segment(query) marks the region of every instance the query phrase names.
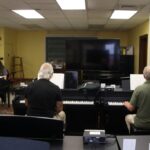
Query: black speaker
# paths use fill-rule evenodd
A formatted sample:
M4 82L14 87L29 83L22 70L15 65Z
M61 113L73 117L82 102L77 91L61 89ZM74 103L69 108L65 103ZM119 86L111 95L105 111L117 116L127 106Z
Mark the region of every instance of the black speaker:
M122 89L125 90L130 90L130 77L122 77L121 80Z
M76 71L66 71L65 74L65 88L67 89L71 88L69 89L76 89L78 86L78 72Z
M132 55L121 55L120 58L120 73L124 76L128 76L134 72L134 56Z

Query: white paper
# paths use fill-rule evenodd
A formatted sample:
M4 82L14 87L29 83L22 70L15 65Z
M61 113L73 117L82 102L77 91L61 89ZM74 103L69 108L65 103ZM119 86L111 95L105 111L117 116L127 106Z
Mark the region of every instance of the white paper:
M53 73L53 75L51 79L49 80L56 85L61 89L64 89L64 73Z
M20 100L20 103L23 104L25 103L25 100Z
M135 150L136 148L136 139L123 139L123 150Z
M143 74L130 74L130 90L135 90L136 87L144 83L145 82L145 78L144 78Z

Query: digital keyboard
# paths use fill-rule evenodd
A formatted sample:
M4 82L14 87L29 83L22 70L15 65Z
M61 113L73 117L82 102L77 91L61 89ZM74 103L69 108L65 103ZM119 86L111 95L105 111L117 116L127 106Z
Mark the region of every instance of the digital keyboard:
M94 105L94 101L87 101L83 100L85 101L81 101L69 100L65 100L64 99L63 104L68 105Z
M111 106L123 106L123 102L110 102L109 100L108 105Z
M94 101L72 101L70 100L66 101L68 100L64 101L63 100L63 104L68 105L66 104L71 105L69 104L74 105L94 105ZM19 103L21 104L25 104L25 100L20 100Z
M24 100L20 100L19 103L21 104L25 104L25 100L23 99Z
M104 102L104 105L107 106L123 106L125 101L129 101L130 99L131 98L126 99L128 98L120 97L116 97L118 98L107 98L109 99L106 98Z
M89 93L91 92L85 93L83 92L76 89L77 90L71 89L73 90L63 90L62 93L63 104L66 105L94 105L95 95L95 93Z
M101 102L105 105L103 106L123 106L124 101L129 101L131 97L132 93L133 92L107 92L103 93L103 94L101 98Z

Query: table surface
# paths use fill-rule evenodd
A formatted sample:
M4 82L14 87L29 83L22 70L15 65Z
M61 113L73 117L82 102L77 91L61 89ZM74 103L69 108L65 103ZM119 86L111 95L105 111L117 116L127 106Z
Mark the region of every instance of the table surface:
M50 141L50 150L100 150L98 149L105 150L118 150L118 146L115 138L111 138L107 139L107 143L103 144L84 144L83 141L83 137L81 136L64 136L64 137L63 141Z
M0 149L3 150L50 150L50 146L48 142L44 141L33 140L31 139L20 138L12 137L0 137Z
M131 144L133 148L134 146L135 143L135 148L137 150L149 150L150 138L150 136L148 135L138 135L132 136L134 135L124 136L119 135L121 136L116 136L117 141L120 148L122 150L126 149L127 148L128 150L127 146L130 145L131 147ZM128 145L127 143L128 141ZM131 149L133 150L135 150L133 149ZM124 146L124 149L123 148Z

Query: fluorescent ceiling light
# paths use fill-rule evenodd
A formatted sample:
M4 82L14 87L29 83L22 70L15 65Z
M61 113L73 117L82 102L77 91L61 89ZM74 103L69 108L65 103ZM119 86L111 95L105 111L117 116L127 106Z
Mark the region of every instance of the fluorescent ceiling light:
M137 11L133 10L114 10L114 11L111 17L109 18L114 19L128 19L132 17L136 12L137 14Z
M61 9L66 10L85 10L85 0L56 0L59 5L61 8Z
M44 17L37 12L38 11L32 10L11 10L14 12L20 15L25 18L30 19L43 19Z

